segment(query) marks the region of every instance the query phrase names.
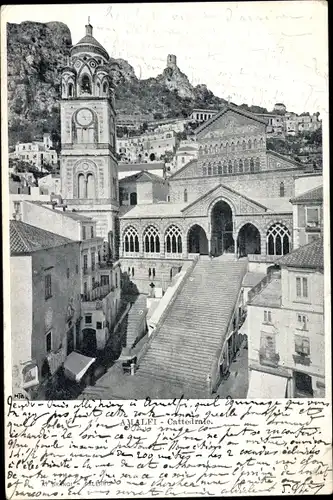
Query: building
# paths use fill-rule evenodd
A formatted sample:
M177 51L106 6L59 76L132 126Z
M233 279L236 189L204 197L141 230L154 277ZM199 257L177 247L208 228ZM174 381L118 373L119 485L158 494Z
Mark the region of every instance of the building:
M38 180L38 186L41 194L49 194L49 195L53 194L57 195L61 194L61 179L59 174L48 174Z
M248 398L325 397L324 292L324 282L323 239L319 238L314 241L293 251L276 262L278 268L270 272L249 294L248 309L248 338L250 380L249 385Z
M295 249L306 244L323 235L323 187L319 186L294 197L290 200L293 206L293 243Z
M119 181L125 178L139 173L145 171L153 174L161 178L165 178L166 170L165 163L156 161L155 162L141 163L126 163L120 162L118 166L119 176Z
M13 394L33 391L42 392L44 386L63 364L66 358L76 347L80 333L81 312L80 295L80 243L21 221L11 220L10 225L11 323L11 338L13 385Z
M174 165L174 170L178 170L192 160L197 159L198 153L198 144L193 141L181 141L177 149L175 154Z
M93 29L89 22L86 26L86 34L78 43L71 48L70 56L67 66L62 69L61 86L62 96L60 104L61 114L61 165L60 170L62 195L70 209L74 209L79 212L96 220L97 226L97 235L103 237L112 248L112 254L116 256L117 242L119 200L118 199L118 170L116 156L115 110L112 82L107 67L109 56L103 47L93 36Z
M117 139L117 151L120 156L121 161L134 163L159 161L163 160L166 153L174 153L177 142L176 133L172 130L168 130L166 131L161 131L147 132L139 136L123 138Z
M307 131L312 132L318 130L321 126L321 121L319 118L319 113L314 113L311 115L308 113L303 113L300 115L286 110L286 106L282 103L276 103L272 112L270 113L256 113L257 116L263 119L267 120L267 126L266 133L271 136L284 138L285 135L296 135L300 132Z
M119 197L121 206L133 206L139 204L157 203L161 201L165 202L167 200L168 192L168 182L159 176L147 171L140 171L142 172L121 179L119 183L120 193Z
M96 354L96 350L102 350L110 336L111 330L115 323L120 304L120 264L108 253L109 247L101 236L97 236L96 221L78 212L71 212L64 206L57 208L55 203L47 205L39 202L23 202L20 214L21 220L43 230L52 227L54 233L62 237L70 238L80 242L79 247L80 256L79 261L80 289L82 318L80 336L77 337L77 348L90 354Z
M198 122L204 122L211 119L212 117L218 113L218 110L202 109L197 108L199 109L193 109L189 117L190 120Z
M270 261L292 250L293 210L290 200L295 194L295 178L303 174L304 168L298 163L266 149L266 122L254 115L232 105L227 106L197 130L198 158L189 162L169 177L169 203L164 203L136 205L121 217L121 260L124 268L132 267L141 284L144 275L149 286L148 269L155 266L156 276L162 272L167 286L169 271L176 263L192 258L196 254L218 256L227 253L237 257L247 256L258 261ZM170 245L171 240L177 244ZM134 245L129 245L133 239Z
M53 148L52 141L49 134L44 134L43 142L34 141L29 143L20 143L16 144L15 149L15 153L12 157L32 163L37 169L43 171L44 165L57 165L58 161L58 157L57 153Z

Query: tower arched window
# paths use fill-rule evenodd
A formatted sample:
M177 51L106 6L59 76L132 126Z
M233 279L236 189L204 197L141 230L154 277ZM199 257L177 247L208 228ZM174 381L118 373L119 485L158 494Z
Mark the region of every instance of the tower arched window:
M165 247L166 253L182 253L182 241L181 230L176 225L172 225L167 229L165 239Z
M250 172L254 172L254 161L252 157L250 160Z
M91 82L90 77L86 74L82 76L81 83L81 92L84 93L91 94Z
M268 229L266 237L267 253L269 255L284 255L290 252L290 243L291 242L290 233L286 226L280 223L275 223Z
M62 85L62 94L65 95L66 89L64 82Z
M232 165L232 161L230 160L229 159L228 168L228 172L229 174L232 173L233 169Z
M243 171L243 162L241 158L239 161L239 172L242 173Z
M245 158L244 163L244 171L247 172L249 171L249 162L248 158Z
M222 175L222 166L221 162L219 162L218 167L218 175Z
M208 166L208 174L209 176L212 175L212 167L210 166Z
M280 197L284 197L285 195L285 187L284 182L281 182L280 185Z
M187 189L184 189L184 202L186 203L188 200L188 196Z
M223 174L227 174L227 163L225 160L223 163Z
M251 139L249 139L248 144L248 149L252 149L252 143Z
M108 88L107 82L104 82L103 85L103 93L104 95L107 94Z
M98 81L96 85L97 92L97 96L100 96L100 84Z
M242 149L245 150L246 150L246 144L245 140L243 140L242 145Z
M85 198L85 181L84 174L79 174L78 177L78 198L80 199Z
M147 253L159 253L160 251L160 240L159 233L158 229L153 226L148 226L145 231L143 237L144 247L144 251Z
M86 184L87 184L86 189L87 192L86 197L89 199L95 198L95 180L94 175L90 173L90 174L87 175L87 179Z
M259 146L261 150L264 146L264 143L263 138L260 138L259 145Z
M215 154L218 154L219 150L219 147L216 143L215 148Z
M72 83L69 83L68 86L68 95L69 97L73 97L73 92L74 94L73 90L74 88Z
M136 229L132 226L131 226L126 229L126 230L123 237L124 245L124 252L127 253L138 253L139 251L139 242L138 233Z

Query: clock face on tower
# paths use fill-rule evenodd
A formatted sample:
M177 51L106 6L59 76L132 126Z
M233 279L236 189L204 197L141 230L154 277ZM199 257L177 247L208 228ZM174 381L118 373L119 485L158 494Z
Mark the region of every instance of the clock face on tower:
M92 123L93 119L93 115L92 111L86 108L82 108L84 109L81 109L77 112L76 117L77 123L81 126L86 127Z

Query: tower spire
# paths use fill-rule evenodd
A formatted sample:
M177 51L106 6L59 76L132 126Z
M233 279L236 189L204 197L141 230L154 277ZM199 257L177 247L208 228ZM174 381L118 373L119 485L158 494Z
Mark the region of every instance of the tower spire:
M90 23L90 16L88 16L88 22L86 26L85 25L86 31L86 35L92 35L93 31L93 28L91 24Z

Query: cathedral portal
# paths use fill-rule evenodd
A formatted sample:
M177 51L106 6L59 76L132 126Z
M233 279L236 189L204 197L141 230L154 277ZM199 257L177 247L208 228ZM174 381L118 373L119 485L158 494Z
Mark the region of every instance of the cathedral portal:
M218 256L227 253L234 253L233 222L233 216L231 208L225 201L219 200L214 206L211 213L211 226L212 230L211 241L211 251L213 256Z

